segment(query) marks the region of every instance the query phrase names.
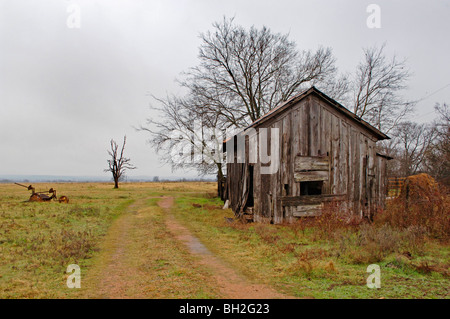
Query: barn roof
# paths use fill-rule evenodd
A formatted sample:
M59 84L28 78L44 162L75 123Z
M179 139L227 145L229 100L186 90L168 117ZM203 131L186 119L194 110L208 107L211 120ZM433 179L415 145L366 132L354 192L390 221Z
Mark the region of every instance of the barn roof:
M339 103L322 92L313 86L313 87L302 92L279 105L252 123L242 131L245 131L250 128L256 127L270 119L274 116L282 112L310 95L314 95L313 94L326 101L331 105L339 112L344 115L348 118L358 123L375 136L380 140L387 139L391 138L379 130L350 111Z

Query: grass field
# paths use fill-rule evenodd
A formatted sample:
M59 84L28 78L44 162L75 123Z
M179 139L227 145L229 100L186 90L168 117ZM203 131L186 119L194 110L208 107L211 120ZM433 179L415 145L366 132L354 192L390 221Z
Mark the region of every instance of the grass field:
M268 285L283 294L296 297L338 298L449 298L449 282L450 249L447 243L411 232L402 232L386 226L374 228L364 224L350 229L337 229L329 231L316 225L271 225L231 223L225 217L233 217L232 211L220 209L223 203L214 197L215 183L124 183L120 189L114 191L111 184L94 183L90 184L35 184L37 191L55 187L59 194L70 197L70 204L48 203L27 203L28 193L24 188L8 184L0 185L0 290L0 298L102 298L106 296L152 298L223 298L214 280L209 280L211 271L166 229L166 213L156 204L163 195L176 198L172 213L179 222L185 226L214 254L253 283ZM82 270L82 289L68 289L66 285L67 276L66 269L69 264L78 264ZM367 266L374 263L381 267L381 289L366 288Z
M99 250L99 244L111 224L134 199L141 193L138 188L129 191L123 190L112 192L110 185L94 184L60 184L55 186L60 193L70 197L71 204L47 203L32 203L24 202L29 195L26 189L13 185L0 185L0 263L0 297L5 298L51 298L62 297L71 292L65 285L65 270L69 264L78 264L82 267L90 267L91 259ZM36 185L36 190L46 190L56 185L42 185Z

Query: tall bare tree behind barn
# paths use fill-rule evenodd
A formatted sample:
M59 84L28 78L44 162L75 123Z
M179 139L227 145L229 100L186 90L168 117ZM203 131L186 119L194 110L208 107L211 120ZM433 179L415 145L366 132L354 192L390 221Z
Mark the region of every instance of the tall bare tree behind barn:
M179 132L188 143L195 145L193 137L197 137L192 124L194 119L201 119L204 128L209 129L243 128L279 104L313 84L327 89L334 97L341 96L346 90L346 83L336 75L337 71L331 48L320 47L316 50L298 50L295 43L288 38L288 34L273 33L268 27L257 28L253 26L247 29L235 23L233 19L224 18L222 22L213 23L213 30L200 34L201 44L199 50L199 64L185 72L180 82L187 92L184 97L172 96L162 99L156 99L160 107L156 107L162 116L160 120L149 119L147 125L140 128L151 133L150 144L158 151L162 160L171 164L173 169L184 168L193 168L202 174L209 174L216 170L219 181L223 178L222 161L213 160L208 163L192 162L190 152L184 154L185 161L173 162L168 150L176 144L170 132ZM207 153L216 150L206 149Z

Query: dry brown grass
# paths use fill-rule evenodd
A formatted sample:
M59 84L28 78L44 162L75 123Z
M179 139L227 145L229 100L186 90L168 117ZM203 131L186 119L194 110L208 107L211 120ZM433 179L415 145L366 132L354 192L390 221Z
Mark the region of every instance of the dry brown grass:
M423 174L411 176L406 179L399 197L389 202L386 209L382 212L375 216L375 224L387 224L399 229L412 229L417 232L420 229L429 236L443 241L448 242L450 238L450 197L447 189L443 186L436 183L429 175Z

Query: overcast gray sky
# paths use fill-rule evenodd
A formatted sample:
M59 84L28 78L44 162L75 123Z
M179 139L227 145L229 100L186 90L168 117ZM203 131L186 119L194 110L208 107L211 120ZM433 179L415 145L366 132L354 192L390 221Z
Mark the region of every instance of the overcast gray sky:
M434 118L433 107L436 102L450 102L450 40L450 1L347 1L229 0L225 1L197 0L124 1L114 0L0 0L0 174L67 175L104 175L109 141L112 137L119 142L126 133L128 140L127 154L138 168L128 175L168 176L172 174L170 168L159 163L156 154L146 143L148 136L133 129L152 115L148 106L151 101L149 93L160 96L181 91L174 80L183 71L197 64L199 33L211 29L211 23L234 15L236 23L246 26L268 26L273 32L290 33L290 39L296 41L299 49L315 49L320 45L332 47L340 71L352 72L362 57L362 48L387 42L386 53L406 58L413 75L406 95L411 99L427 98L417 104L415 120L430 121ZM381 29L368 29L366 22L368 15L366 8L371 2L381 7ZM70 4L77 4L80 9L80 28L68 28L67 21L72 12L66 12Z

